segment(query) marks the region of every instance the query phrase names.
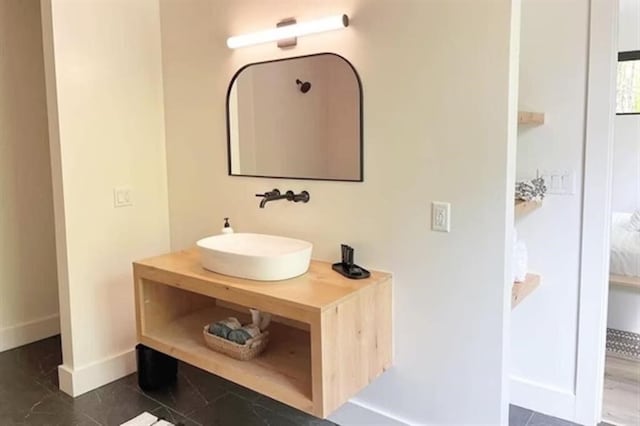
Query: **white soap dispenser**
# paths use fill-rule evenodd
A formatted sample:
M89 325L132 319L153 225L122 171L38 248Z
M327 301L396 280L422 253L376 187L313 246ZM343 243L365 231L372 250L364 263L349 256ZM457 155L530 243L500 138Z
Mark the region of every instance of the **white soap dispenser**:
M230 226L229 222L229 218L224 218L224 225L221 231L223 235L224 234L230 234L234 233L234 231L232 227Z

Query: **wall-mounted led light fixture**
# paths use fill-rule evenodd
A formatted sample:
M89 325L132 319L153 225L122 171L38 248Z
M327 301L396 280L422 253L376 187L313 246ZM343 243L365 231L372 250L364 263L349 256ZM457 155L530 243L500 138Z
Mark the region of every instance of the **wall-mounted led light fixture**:
M337 15L310 21L280 26L276 28L252 33L229 37L227 40L227 46L232 49L282 40L292 39L301 36L345 28L349 25L349 19L347 15Z

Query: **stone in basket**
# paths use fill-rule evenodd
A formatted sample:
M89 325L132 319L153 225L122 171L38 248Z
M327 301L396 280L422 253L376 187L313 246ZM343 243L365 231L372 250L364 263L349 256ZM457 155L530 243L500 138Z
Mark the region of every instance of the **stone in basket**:
M204 325L203 334L206 345L211 349L229 356L233 358L245 361L252 359L259 355L267 346L269 338L269 332L264 330L269 324L271 319L271 315L254 309L250 309L252 317L252 325L248 327L259 333L245 341L244 345L209 332L209 325ZM226 320L221 321L215 324L227 330L221 333L226 335L229 330L226 326L231 324L234 329L240 327L240 323L235 318L231 317ZM251 335L254 335L252 331Z

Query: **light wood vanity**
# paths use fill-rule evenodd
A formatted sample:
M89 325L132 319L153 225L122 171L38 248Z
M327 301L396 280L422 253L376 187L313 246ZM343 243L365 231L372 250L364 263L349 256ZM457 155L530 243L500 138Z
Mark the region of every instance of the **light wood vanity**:
M372 271L370 279L350 280L333 271L329 263L312 261L309 271L300 277L278 282L261 282L229 277L202 269L197 249L192 249L134 262L134 269L137 327L137 335L140 343L318 417L326 417L388 368L392 362L392 299L391 274ZM243 322L249 322L248 307L272 313L275 319L269 327L271 340L264 353L251 361L239 361L213 351L205 346L202 334L204 325L229 316L236 316Z

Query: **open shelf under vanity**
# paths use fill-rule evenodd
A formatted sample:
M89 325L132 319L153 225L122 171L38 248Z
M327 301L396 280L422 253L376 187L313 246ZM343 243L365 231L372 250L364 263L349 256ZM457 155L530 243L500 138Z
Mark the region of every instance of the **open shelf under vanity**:
M310 338L309 332L275 322L269 326L270 338L268 350L258 357L248 361L235 360L223 354L211 350L204 343L202 329L205 324L232 316L239 318L244 323L250 322L248 316L241 312L213 305L211 307L202 309L179 318L154 330L150 329L140 341L146 345L193 365L211 372L217 372L229 380L246 385L252 381L252 388L260 393L274 396L287 401L291 405L301 409L312 405Z
M370 279L349 280L334 272L329 263L312 261L310 269L305 275L285 281L261 282L230 277L203 270L196 250L187 250L134 263L138 339L140 343L318 417L325 417L373 380L391 365L391 274L372 271ZM250 361L240 361L209 349L205 344L202 333L205 325L234 315L243 323L250 322L249 307L272 313L274 317L269 327L269 344L262 354Z

